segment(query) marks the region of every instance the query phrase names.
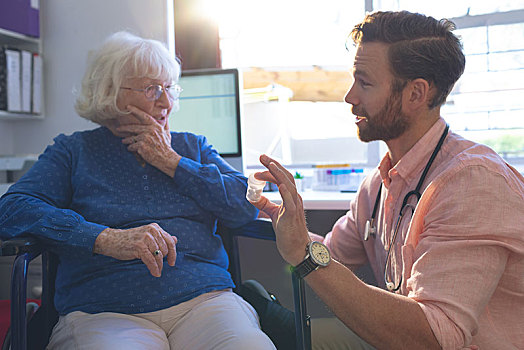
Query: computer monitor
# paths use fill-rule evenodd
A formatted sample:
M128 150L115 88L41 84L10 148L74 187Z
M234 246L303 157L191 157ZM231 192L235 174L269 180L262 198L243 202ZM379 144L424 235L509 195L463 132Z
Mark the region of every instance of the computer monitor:
M169 124L172 131L187 131L192 133L206 136L209 142L219 153L223 158L228 158L241 157L240 103L239 71L235 69L204 69L182 71L179 84L183 89L180 98L180 109L169 117Z

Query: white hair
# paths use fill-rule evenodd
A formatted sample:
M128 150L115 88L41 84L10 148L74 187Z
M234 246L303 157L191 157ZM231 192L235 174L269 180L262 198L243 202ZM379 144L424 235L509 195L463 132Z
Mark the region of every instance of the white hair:
M180 76L180 67L179 60L171 54L163 44L156 40L144 39L127 32L122 31L113 34L107 38L101 47L90 55L88 66L81 85L81 91L76 100L75 109L80 116L99 124L105 120L115 118L118 114L127 113L117 108L117 97L124 79L141 78L146 78L177 82Z

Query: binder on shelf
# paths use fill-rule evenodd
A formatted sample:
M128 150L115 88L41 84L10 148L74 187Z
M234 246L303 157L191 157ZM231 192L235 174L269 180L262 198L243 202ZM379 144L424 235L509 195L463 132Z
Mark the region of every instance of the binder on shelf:
M25 113L31 113L31 92L32 76L32 53L28 51L22 50L21 53L21 111Z
M12 49L5 49L6 60L7 86L7 111L16 112L21 112L21 67L21 58L20 51Z
M4 47L0 47L0 110L7 110L7 85L6 60L5 49Z
M35 53L33 54L32 73L32 82L31 87L32 85L31 101L32 105L31 108L31 112L35 114L42 114L41 102L42 86L41 87L42 81L42 59L40 55Z

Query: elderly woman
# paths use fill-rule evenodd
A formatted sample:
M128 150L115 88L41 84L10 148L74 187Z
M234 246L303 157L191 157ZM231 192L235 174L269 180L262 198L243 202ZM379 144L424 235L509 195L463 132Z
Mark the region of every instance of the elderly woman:
M177 104L181 89L176 83L180 74L180 66L160 42L139 38L124 31L111 35L93 56L84 78L76 106L79 115L101 125L97 129L58 136L24 177L9 189L0 202L0 235L3 239L21 235L36 236L59 256L55 303L60 316L50 341L49 349L275 349L270 340L260 329L256 313L250 305L231 291L233 283L227 269L228 259L220 238L215 232L217 219L229 226L239 226L255 218L258 212L245 198L246 178L230 167L206 141L206 137L169 131L168 116Z

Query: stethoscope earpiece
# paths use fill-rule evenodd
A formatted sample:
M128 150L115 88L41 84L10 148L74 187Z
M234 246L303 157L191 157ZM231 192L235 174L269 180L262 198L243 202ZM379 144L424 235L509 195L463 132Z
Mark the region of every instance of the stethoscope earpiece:
M366 223L364 234L364 240L366 241L369 239L370 235L373 236L374 239L376 235L376 228L374 225L373 219L370 220L367 220Z

